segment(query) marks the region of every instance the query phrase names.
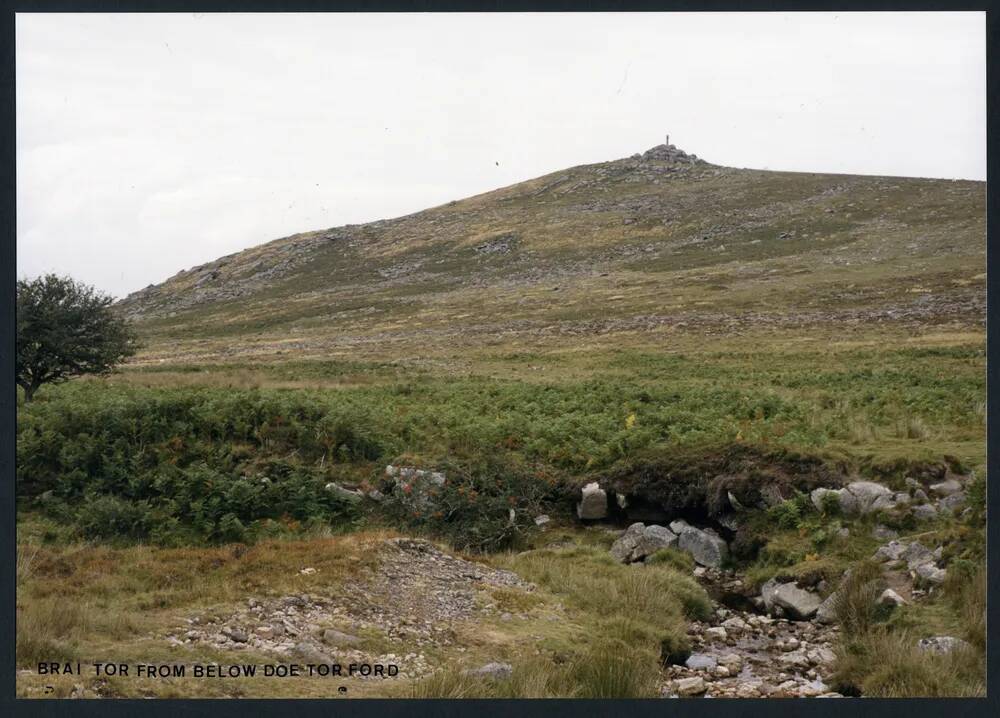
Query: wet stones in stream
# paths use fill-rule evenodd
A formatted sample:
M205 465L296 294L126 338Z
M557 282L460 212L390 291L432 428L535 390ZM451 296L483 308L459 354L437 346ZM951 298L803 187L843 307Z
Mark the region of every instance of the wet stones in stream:
M714 613L708 621L691 623L689 637L692 648L690 654L665 656L663 695L667 697L840 697L825 684L835 660L833 648L839 630L834 626L824 626L812 621L796 621L728 608L714 600ZM722 576L721 571L702 574L701 579L715 598L731 595L731 590L720 590L720 584L730 586L740 583L738 578Z

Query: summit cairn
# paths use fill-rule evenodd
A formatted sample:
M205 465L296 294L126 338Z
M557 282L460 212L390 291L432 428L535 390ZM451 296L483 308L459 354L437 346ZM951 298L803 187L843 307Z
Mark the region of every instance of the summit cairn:
M642 154L642 160L656 160L672 162L693 163L699 160L695 154L689 154L677 148L669 142L669 134L666 134L664 144L655 146Z

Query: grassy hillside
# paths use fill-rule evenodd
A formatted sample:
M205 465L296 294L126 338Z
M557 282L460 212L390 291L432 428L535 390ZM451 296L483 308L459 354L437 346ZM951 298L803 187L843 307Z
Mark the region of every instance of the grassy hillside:
M404 217L298 235L265 244L182 273L124 299L120 307L139 321L150 342L147 360L278 355L425 357L442 353L442 344L464 351L482 345L560 346L628 334L631 341L655 345L679 335L711 338L736 334L837 327L838 333L874 322L907 332L924 327L981 327L985 303L985 184L975 182L774 172L718 167L662 146L631 158L570 169Z

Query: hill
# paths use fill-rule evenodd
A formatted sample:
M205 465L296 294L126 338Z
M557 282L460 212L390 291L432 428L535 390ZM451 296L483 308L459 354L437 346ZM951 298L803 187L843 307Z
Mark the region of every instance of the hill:
M119 302L152 342L145 358L206 359L237 355L332 355L360 352L406 356L493 343L543 345L625 333L640 343L660 343L663 334L713 337L777 330L879 325L908 334L923 327L979 327L985 318L985 186L983 182L762 171L718 166L662 144L630 158L572 168L403 217L300 234L267 243L185 271Z

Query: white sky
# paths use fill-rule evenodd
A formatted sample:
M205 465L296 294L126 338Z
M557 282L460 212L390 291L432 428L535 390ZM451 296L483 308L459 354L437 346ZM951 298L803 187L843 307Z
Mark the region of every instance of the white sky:
M18 276L66 272L117 296L225 254L295 232L394 217L578 164L622 158L660 143L668 131L674 144L719 165L790 170L978 179L986 175L985 14L961 13L421 14L221 14L217 15L21 14L17 16L17 140Z

